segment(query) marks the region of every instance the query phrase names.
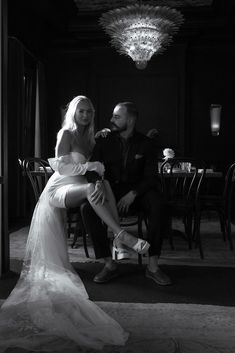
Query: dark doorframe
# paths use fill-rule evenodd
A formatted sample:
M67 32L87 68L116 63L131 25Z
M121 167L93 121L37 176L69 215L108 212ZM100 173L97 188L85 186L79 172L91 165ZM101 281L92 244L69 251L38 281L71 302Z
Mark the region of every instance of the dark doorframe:
M8 41L7 18L7 0L0 0L0 37L1 41L0 48L0 107L0 228L0 276L9 270L9 244L8 221L8 146L7 112L7 79L8 57Z

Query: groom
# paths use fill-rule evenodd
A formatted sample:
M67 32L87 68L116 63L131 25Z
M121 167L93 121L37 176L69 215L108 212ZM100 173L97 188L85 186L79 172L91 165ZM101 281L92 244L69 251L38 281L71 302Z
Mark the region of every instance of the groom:
M105 178L109 181L116 199L119 213L123 214L140 209L144 211L148 221L147 240L150 244L148 261L145 276L160 285L167 285L171 284L171 279L160 268L158 263L161 252L163 235L166 223L166 215L162 200L160 181L156 175L157 169L153 147L151 140L140 132L136 131L136 122L138 118L138 112L136 106L131 102L124 102L116 104L111 120L111 132L105 137L99 137L96 142L91 161L99 161L103 163L105 167ZM84 204L81 210L85 226L92 239L96 258L103 258L105 265L101 272L94 277L95 283L104 283L109 281L119 275L117 263L112 260L109 241L106 227L92 209L89 204ZM105 196L102 187L96 189L95 194L96 200L101 202ZM97 180L98 176L91 173L87 177L89 181L93 181Z

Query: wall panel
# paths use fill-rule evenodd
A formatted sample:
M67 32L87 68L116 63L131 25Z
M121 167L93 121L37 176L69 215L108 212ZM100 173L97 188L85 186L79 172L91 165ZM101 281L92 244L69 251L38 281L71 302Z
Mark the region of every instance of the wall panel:
M180 120L179 105L178 82L177 76L171 75L166 75L154 74L145 76L129 75L122 76L118 75L100 76L97 81L97 95L98 99L97 126L98 129L109 125L109 121L112 115L113 108L118 102L125 101L133 101L138 107L140 115L137 124L137 128L145 134L150 128L158 128L162 141L165 146L174 146L179 149L181 144L179 133L181 124Z

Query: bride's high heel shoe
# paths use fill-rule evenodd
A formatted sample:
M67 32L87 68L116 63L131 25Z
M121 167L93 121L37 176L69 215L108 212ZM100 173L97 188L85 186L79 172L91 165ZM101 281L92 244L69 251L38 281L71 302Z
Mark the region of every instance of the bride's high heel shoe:
M126 260L130 258L130 255L127 248L122 244L118 244L118 248L115 246L113 246L112 257L113 260Z
M115 237L113 243L113 245L115 249L119 249L120 246L121 248L121 244L123 244L132 249L139 254L145 254L148 250L150 246L150 244L145 240L138 238L137 237L137 241L134 245L130 245L130 237L134 237L132 235L128 234L125 230L121 230Z

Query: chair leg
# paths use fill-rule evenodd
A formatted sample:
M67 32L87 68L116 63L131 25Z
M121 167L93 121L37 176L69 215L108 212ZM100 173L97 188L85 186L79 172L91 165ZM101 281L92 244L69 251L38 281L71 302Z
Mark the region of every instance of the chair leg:
M148 223L146 217L144 217L144 221L146 229L148 228Z
M193 249L192 248L192 216L190 215L186 215L184 218L183 223L184 223L186 238L187 238L189 250Z
M79 223L76 223L74 233L73 241L71 245L71 248L74 248L76 243L79 236L79 232L80 230L78 224Z
M67 234L68 238L70 238L72 231L71 223L69 220L68 223Z
M138 218L138 237L142 239L144 238L143 230L142 227L142 223L144 219L146 226L147 224L147 223L146 219L139 215ZM142 265L142 255L140 254L138 254L138 263L141 267Z
M200 215L195 215L194 220L194 232L195 244L196 248L198 245L200 254L201 259L204 259L204 254L202 246L200 230Z
M173 233L171 228L168 233L169 244L171 248L171 250L175 250L175 247L173 241Z
M81 213L79 213L79 226L82 238L83 238L83 245L86 257L88 258L90 257L89 255L87 243L87 234L83 221Z
M86 257L88 258L90 257L89 255L87 243L87 234L85 228L83 224L82 216L78 212L78 219L76 223L74 233L73 242L71 245L72 248L74 248L78 238L81 236L83 240L83 245Z
M226 223L226 219L224 214L220 212L219 213L220 226L223 237L223 240L226 241L226 232L227 234L226 225L227 227Z
M174 232L172 228L172 216L169 216L167 220L166 226L165 229L165 237L169 238L168 239L171 250L175 250L174 244L173 241L173 236Z
M89 255L87 243L87 234L83 220L83 218L81 212L81 207L78 214L78 223L80 231L81 237L82 235L83 243L84 251L87 258L91 257Z
M142 216L138 216L138 237L142 239L144 238L142 226L143 219Z
M86 257L88 258L90 257L89 254L87 244L87 235L85 231L86 230L81 230L83 240L83 244Z
M231 233L231 222L229 217L226 221L226 234L229 241L230 246L230 250L234 250L232 238Z

